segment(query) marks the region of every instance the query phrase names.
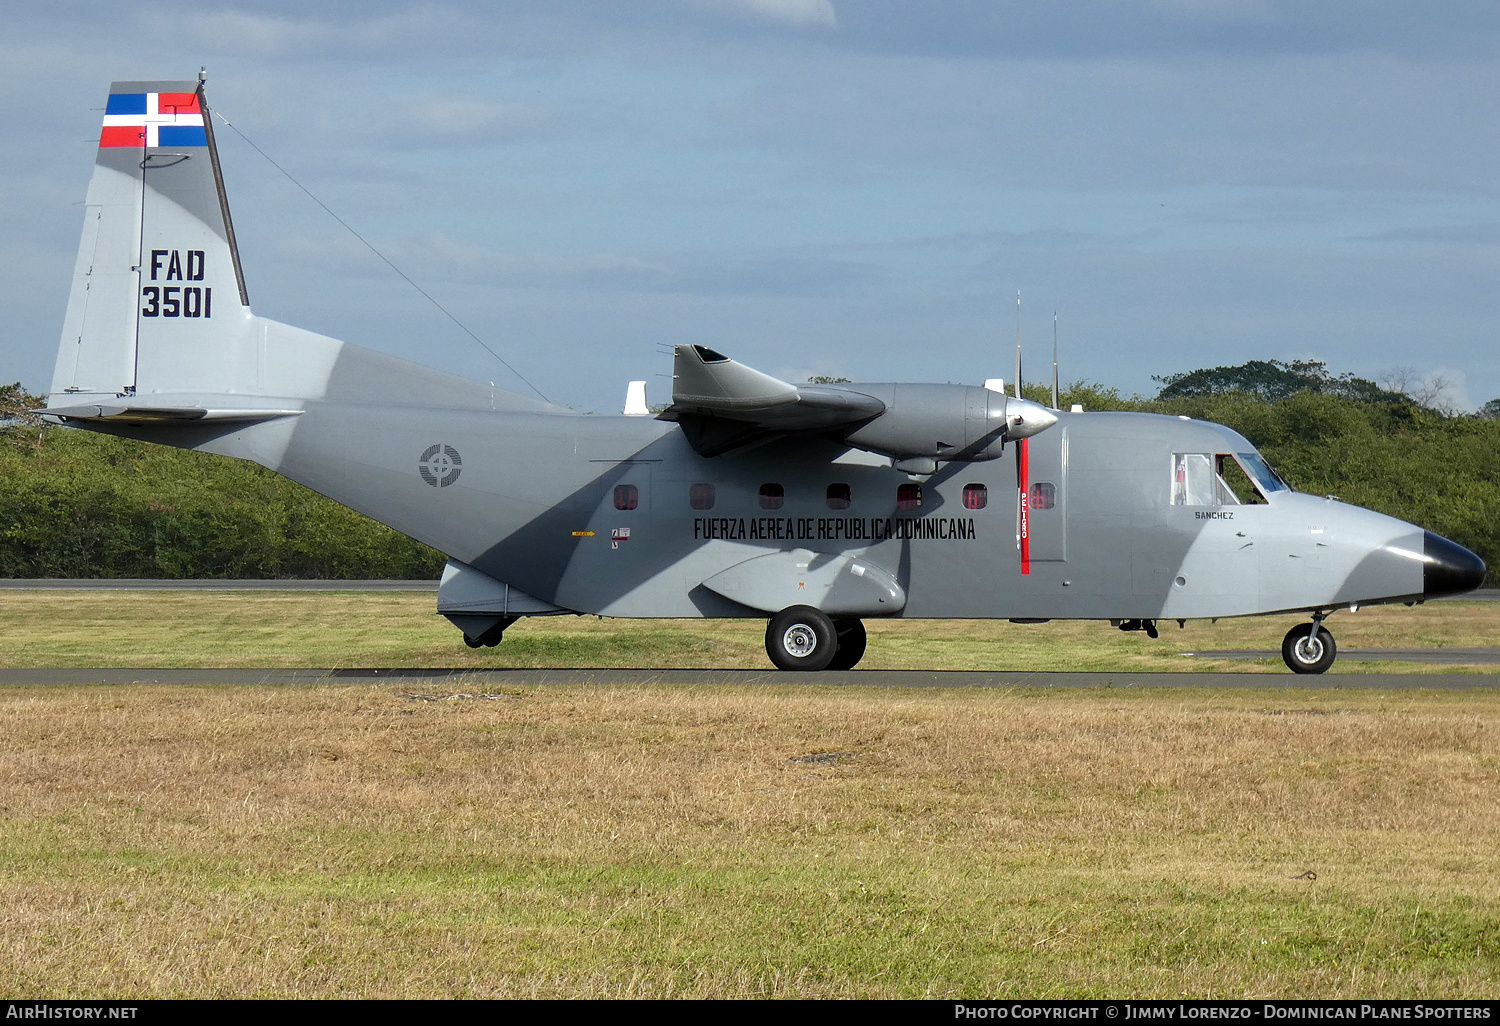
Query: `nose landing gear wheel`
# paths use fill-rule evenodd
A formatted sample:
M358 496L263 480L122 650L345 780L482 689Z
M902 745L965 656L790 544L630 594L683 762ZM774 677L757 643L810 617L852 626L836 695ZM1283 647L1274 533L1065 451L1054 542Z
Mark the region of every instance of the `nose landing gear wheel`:
M1334 663L1337 653L1336 644L1330 632L1319 623L1298 624L1288 632L1283 641L1282 653L1285 663L1293 672L1301 674L1316 674L1325 672Z
M808 606L793 606L779 612L770 619L765 639L766 649L771 660L780 670L814 672L827 668L837 653L838 639L833 622L825 613Z

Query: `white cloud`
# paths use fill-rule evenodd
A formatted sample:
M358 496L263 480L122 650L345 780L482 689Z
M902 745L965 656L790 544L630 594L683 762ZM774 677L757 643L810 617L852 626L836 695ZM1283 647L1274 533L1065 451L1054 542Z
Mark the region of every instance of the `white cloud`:
M836 14L832 0L694 0L701 6L732 10L791 25L832 27L836 26Z

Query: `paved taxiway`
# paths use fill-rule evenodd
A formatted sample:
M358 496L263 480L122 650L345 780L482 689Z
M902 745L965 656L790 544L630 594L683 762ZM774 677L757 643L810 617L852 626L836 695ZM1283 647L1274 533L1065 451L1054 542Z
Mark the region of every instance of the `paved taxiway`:
M1500 687L1500 674L1330 674L1300 677L1289 673L1172 673L862 670L798 674L772 670L526 669L489 670L428 668L260 669L51 668L47 669L0 669L0 685L146 684L291 685L395 683L412 686L441 686L465 689L560 685L624 686L655 683L679 685L800 685L893 687L1062 688L1278 688L1293 689L1468 690Z

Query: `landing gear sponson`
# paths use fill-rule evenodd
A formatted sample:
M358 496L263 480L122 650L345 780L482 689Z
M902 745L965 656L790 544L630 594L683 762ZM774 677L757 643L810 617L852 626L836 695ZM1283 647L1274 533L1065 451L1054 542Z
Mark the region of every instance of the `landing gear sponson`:
M862 657L866 648L867 636L862 621L856 618L833 618L813 607L803 605L790 607L775 614L768 623L765 642L767 653L773 663L781 670L811 672L827 669L842 670L852 669Z

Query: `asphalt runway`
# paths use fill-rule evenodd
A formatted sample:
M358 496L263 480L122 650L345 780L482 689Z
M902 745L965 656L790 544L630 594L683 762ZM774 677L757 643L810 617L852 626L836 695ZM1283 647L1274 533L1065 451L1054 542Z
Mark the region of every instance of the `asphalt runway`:
M559 685L625 686L646 684L691 685L810 685L855 687L1040 688L1260 688L1283 689L1468 690L1500 688L1500 674L1347 674L1335 672L1316 676L1299 676L1289 673L1174 673L866 670L787 673L774 670L526 669L477 670L464 668L245 669L71 668L27 669L0 669L0 686L105 684L316 685L404 684L414 687L444 686L462 690Z

